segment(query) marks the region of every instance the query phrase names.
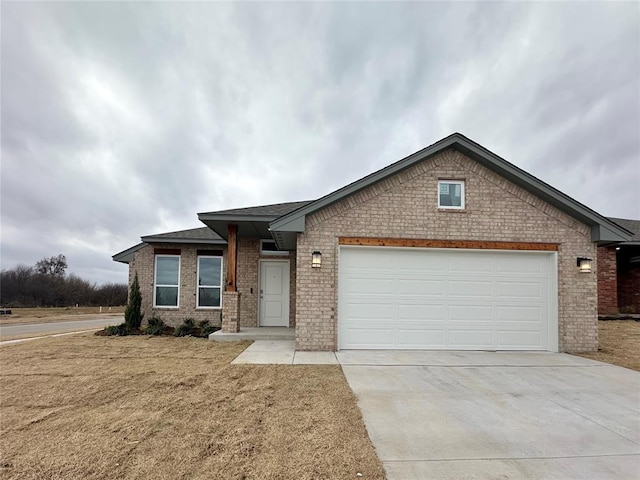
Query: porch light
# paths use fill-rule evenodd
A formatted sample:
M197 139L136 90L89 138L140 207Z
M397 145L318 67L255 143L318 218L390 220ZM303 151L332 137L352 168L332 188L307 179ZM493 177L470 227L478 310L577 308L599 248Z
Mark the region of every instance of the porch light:
M321 266L321 260L322 256L321 252L315 250L312 254L312 267L315 268L320 268Z
M591 273L592 271L592 259L589 258L579 257L577 259L577 265L580 273Z

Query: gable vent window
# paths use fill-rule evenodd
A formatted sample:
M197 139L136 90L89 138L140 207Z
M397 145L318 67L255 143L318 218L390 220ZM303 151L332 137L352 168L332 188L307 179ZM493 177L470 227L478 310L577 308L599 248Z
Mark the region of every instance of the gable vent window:
M290 253L288 251L278 250L278 248L275 241L271 240L260 240L260 255L267 255L286 256Z
M460 210L465 208L465 182L458 180L442 180L438 182L438 208L445 209L456 209Z

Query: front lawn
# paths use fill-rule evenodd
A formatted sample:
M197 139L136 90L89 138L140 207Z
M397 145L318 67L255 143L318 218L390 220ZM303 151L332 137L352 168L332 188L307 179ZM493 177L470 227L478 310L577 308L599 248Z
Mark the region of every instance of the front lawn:
M259 479L384 478L383 469L369 440L356 401L339 366L229 365L248 343L214 343L195 338L105 337L84 334L0 347L0 478L40 479L47 478Z
M612 364L635 370L640 372L640 322L632 320L608 320L608 321L598 321L599 344L599 348L597 352L589 353L580 353L576 355Z

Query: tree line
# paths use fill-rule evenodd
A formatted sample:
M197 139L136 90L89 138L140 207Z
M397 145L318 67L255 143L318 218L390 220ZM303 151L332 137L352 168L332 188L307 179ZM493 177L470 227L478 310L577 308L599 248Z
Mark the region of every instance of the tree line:
M6 307L47 307L86 306L117 306L126 304L128 289L126 284L109 283L99 286L72 274L66 274L67 264L65 255L59 255L40 260L33 266L19 265L11 269L1 270L0 275L0 305Z

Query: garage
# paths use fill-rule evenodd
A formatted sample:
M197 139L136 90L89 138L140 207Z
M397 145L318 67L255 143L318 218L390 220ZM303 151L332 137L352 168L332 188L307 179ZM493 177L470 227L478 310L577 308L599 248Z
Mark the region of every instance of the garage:
M341 246L339 253L338 298L338 349L439 349L462 350L541 350L558 351L556 252L456 249L372 247Z

